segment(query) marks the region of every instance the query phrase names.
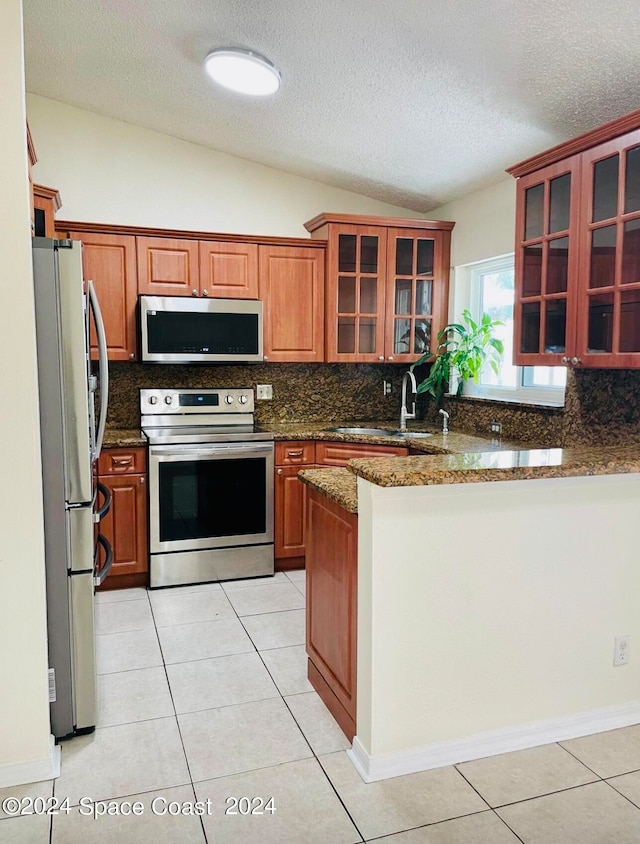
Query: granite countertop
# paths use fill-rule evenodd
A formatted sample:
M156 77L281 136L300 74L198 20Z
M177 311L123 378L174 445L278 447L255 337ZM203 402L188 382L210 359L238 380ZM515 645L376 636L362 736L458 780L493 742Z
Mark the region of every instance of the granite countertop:
M529 448L531 444L522 444L499 439L491 439L454 431L444 435L434 426L426 423L409 425L407 435L399 436L379 436L367 434L347 434L331 431L331 427L365 427L397 430L397 423L387 421L383 422L361 422L326 422L290 424L286 423L262 426L264 430L273 431L275 441L313 440L396 446L404 446L430 454L441 454L498 451L509 449ZM411 437L411 431L418 433L430 432L433 436L425 437Z
M357 479L355 474L346 468L328 468L324 469L303 469L297 475L305 483L339 505L346 510L352 513L357 513Z
M372 459L355 459L349 462L348 467L354 474L380 486L391 487L567 477L636 473L640 473L640 444L624 446L615 446L510 450L495 452L456 454Z
M107 448L112 447L139 447L144 446L148 443L146 438L140 429L126 429L106 428L105 433L103 447Z

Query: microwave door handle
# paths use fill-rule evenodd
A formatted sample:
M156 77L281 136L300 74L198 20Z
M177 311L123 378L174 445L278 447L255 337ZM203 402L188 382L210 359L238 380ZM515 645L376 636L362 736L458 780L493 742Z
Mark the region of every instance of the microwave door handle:
M100 412L96 436L94 460L97 460L100 455L104 438L109 394L109 377L106 334L102 314L93 281L88 281L87 286L91 308L94 316L98 346L98 359L100 402Z

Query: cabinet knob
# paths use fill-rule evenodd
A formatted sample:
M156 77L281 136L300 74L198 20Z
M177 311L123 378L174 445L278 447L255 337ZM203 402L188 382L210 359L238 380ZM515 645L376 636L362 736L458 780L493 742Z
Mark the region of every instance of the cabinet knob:
M144 476L141 476L139 480L140 485L141 484L144 484L145 480Z
M278 475L282 475L283 471L280 467L278 470L277 468L277 473Z
M579 365L581 362L581 361L577 356L576 358L575 356L571 358L571 362L575 367L575 365Z
M263 355L263 359L266 361L268 360L268 356L267 355Z
M566 364L570 363L569 362L569 359L566 355L561 358L561 363Z
M389 355L387 359L390 361L393 361L394 359L393 355Z
M129 355L129 359L133 360L135 358L135 354L134 353L130 353Z
M384 356L382 355L378 357L379 362L380 361L384 361Z
M205 298L206 297L208 296L208 292L207 289L203 289L202 294Z
M196 296L198 295L198 291L195 289L193 289L192 292L192 296Z

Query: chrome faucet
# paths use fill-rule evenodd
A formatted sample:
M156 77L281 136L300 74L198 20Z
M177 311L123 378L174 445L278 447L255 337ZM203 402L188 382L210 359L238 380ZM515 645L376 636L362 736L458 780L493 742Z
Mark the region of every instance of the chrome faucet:
M408 370L403 376L402 387L402 393L400 415L400 424L399 422L400 431L406 431L407 427L406 423L407 419L412 419L416 418L416 405L417 385L415 377L412 371ZM411 380L411 391L413 396L412 403L412 412L407 411L407 382Z
M448 426L448 422L450 414L443 409L439 409L439 414L441 414L443 418L443 422L442 433L444 435L448 434L449 430Z

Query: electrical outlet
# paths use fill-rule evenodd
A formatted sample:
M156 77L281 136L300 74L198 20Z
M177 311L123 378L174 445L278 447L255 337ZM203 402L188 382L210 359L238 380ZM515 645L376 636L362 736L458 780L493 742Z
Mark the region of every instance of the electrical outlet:
M392 386L391 381L385 380L383 380L383 395L386 396L392 393Z
M256 400L271 400L273 397L273 389L272 385L256 384Z
M495 421L490 421L490 432L494 434L501 435L502 433L502 423Z
M614 643L614 654L613 665L616 666L626 665L629 661L630 639L630 635L624 635L615 638Z

